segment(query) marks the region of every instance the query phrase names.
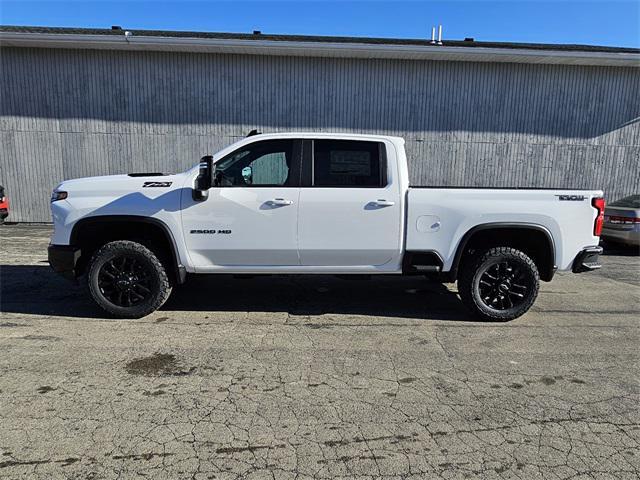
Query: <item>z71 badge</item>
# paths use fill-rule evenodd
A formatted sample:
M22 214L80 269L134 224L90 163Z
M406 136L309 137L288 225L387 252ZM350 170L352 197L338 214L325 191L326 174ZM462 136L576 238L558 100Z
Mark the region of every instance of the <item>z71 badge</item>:
M144 188L156 187L163 188L170 187L172 184L172 182L158 182L151 181L147 182L144 182L143 187Z

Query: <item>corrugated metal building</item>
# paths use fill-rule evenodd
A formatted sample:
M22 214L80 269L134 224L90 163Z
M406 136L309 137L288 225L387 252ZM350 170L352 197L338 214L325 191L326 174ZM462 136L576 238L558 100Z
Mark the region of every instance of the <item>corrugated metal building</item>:
M256 128L265 132L288 130L344 131L401 135L406 137L412 183L422 185L603 188L610 201L640 189L640 50L601 47L447 41L435 46L430 41L143 31L38 28L30 27L0 27L0 179L12 200L11 221L49 221L49 191L62 179L137 171L181 171L195 164L201 156L216 150Z

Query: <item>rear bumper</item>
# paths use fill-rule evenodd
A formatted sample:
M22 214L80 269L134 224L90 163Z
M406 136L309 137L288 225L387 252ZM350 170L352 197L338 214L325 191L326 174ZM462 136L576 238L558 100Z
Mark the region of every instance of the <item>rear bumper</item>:
M577 273L592 271L601 268L599 257L603 250L600 246L585 247L576 257L573 263L572 272Z
M69 279L75 279L77 276L76 269L76 265L81 254L80 248L74 246L60 245L49 245L48 250L48 260L50 265L54 271Z

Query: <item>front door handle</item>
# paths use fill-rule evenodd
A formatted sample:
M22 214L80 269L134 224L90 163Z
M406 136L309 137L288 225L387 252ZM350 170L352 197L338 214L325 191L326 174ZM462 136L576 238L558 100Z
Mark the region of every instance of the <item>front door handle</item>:
M383 199L379 199L373 202L371 202L375 205L381 207L386 207L395 205L395 203L394 201L390 201Z
M268 203L275 206L285 206L293 204L293 200L288 200L281 198L276 198L274 199L269 201Z

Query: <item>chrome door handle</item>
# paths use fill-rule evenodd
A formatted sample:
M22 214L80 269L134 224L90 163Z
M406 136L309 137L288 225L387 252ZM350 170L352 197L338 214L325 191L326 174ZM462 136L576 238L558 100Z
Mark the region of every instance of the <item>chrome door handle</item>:
M391 206L395 205L395 202L382 199L379 199L371 203L375 204L377 206L384 207Z
M285 206L293 204L293 202L292 200L288 200L281 198L277 198L272 200L271 200L268 202L272 205L281 206Z

